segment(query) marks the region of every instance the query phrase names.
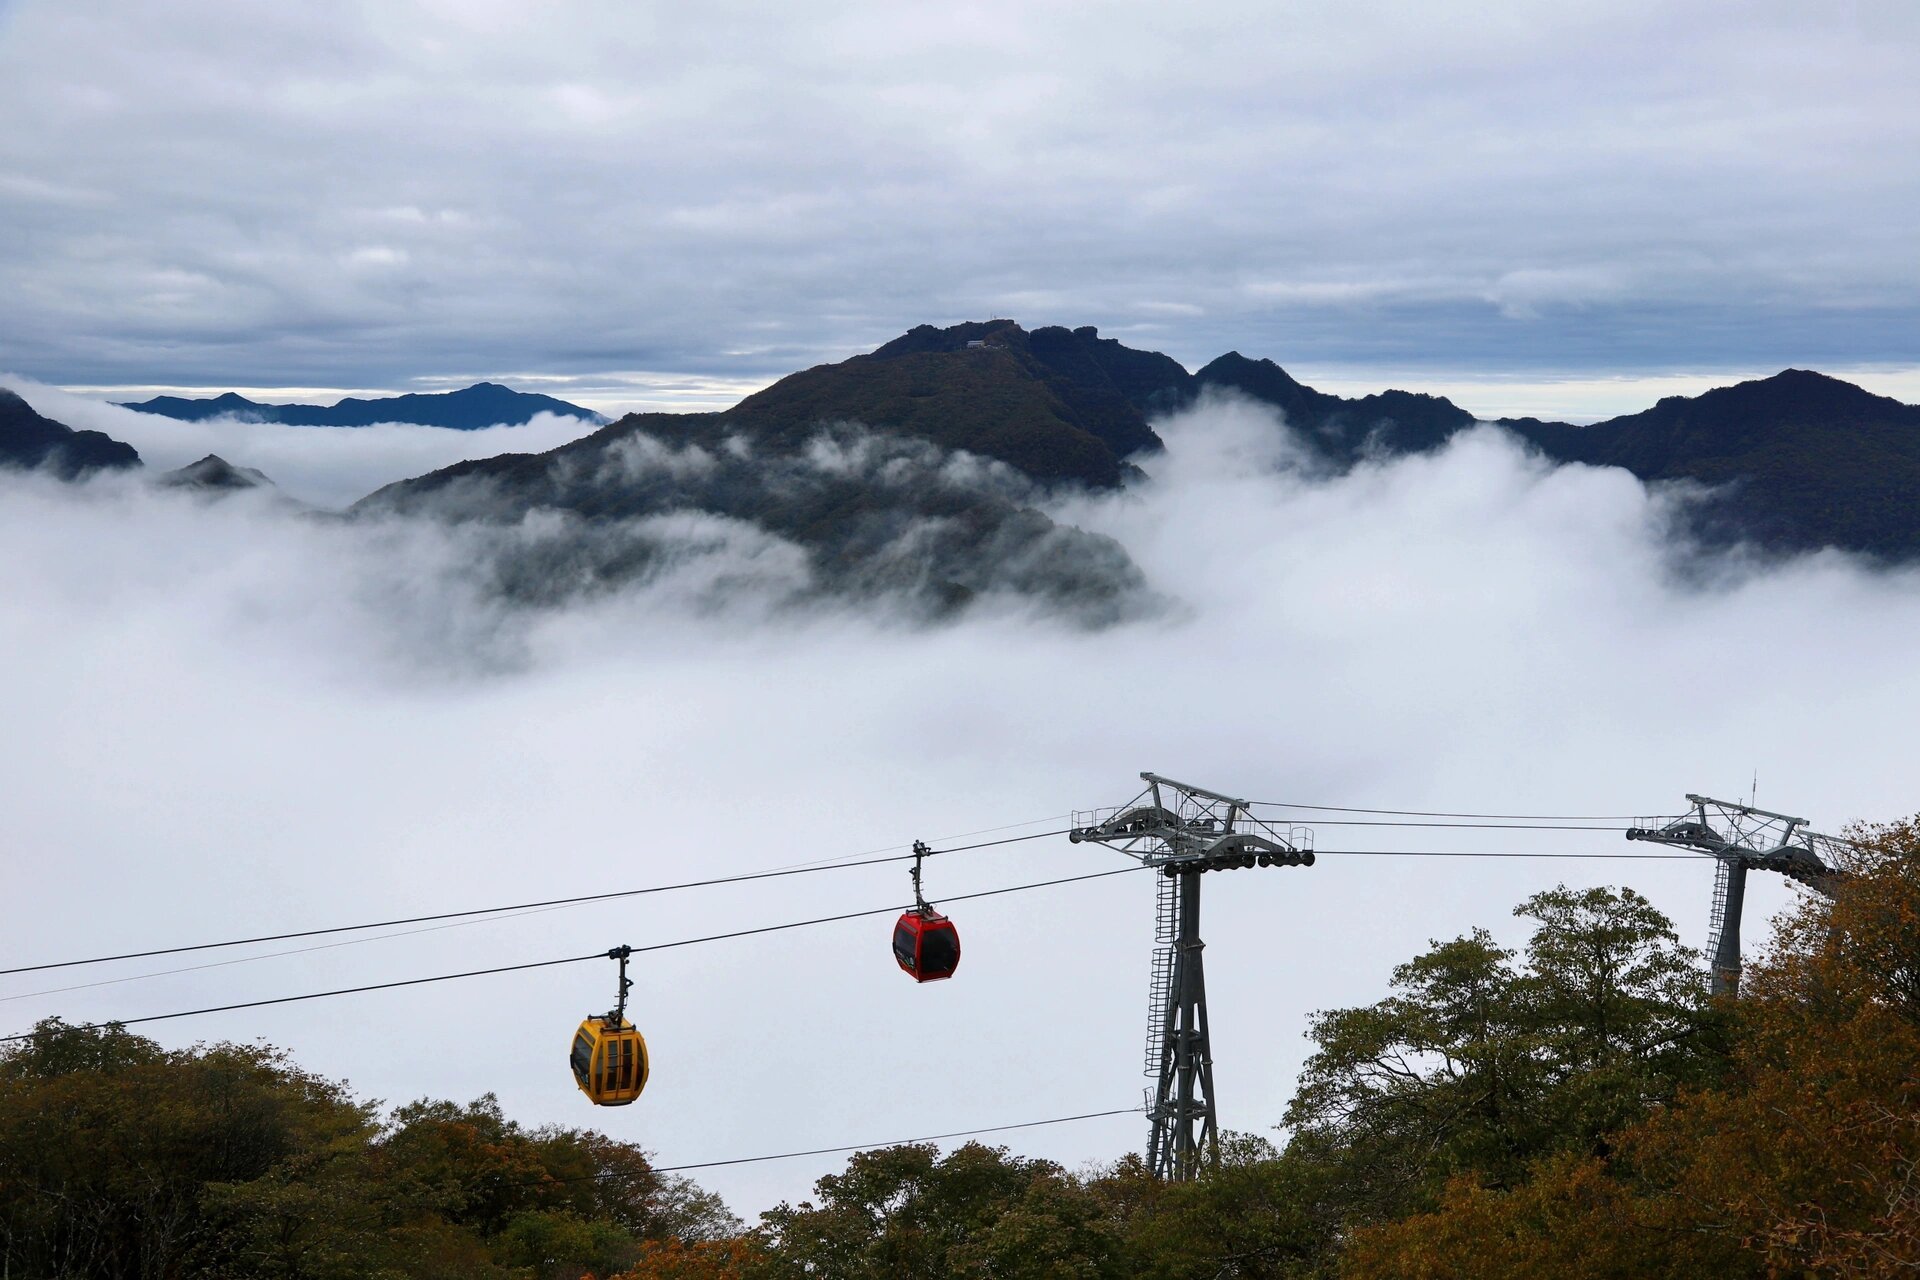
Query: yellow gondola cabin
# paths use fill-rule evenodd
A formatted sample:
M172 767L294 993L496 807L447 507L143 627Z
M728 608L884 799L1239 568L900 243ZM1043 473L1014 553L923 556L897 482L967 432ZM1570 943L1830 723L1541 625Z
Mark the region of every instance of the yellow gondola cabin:
M577 1029L568 1060L578 1087L597 1106L622 1106L634 1102L644 1089L651 1069L644 1036L624 1017L628 994L633 984L625 972L632 948L623 945L609 950L608 957L620 961L618 999L615 1009L606 1014L586 1017Z
M624 1021L612 1022L603 1017L588 1017L578 1028L570 1055L570 1062L577 1085L595 1105L617 1106L630 1104L639 1097L647 1082L650 1066L645 1039L632 1024Z

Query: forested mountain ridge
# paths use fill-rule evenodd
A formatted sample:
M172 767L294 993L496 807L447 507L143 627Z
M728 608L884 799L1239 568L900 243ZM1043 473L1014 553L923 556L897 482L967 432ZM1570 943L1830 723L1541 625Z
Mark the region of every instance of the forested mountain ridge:
M1348 398L1314 389L1271 361L1229 352L1191 374L1171 357L1104 338L1092 327L1025 329L1009 319L915 328L868 353L792 373L723 412L633 414L544 455L507 455L464 463L393 485L363 502L364 510L426 510L426 496L485 483L497 496L496 513L549 508L599 520L698 510L752 523L808 549L824 579L864 575L878 544L898 545L904 522L932 517L948 522L923 575L933 596L960 601L989 588L1010 555L1026 564L1052 525L1037 505L1059 488L1116 489L1151 471L1164 445L1151 423L1217 395L1239 396L1274 408L1325 468L1341 472L1361 463L1432 451L1482 420L1445 398L1401 389ZM1691 486L1682 527L1707 548L1741 543L1784 554L1830 547L1903 562L1920 554L1920 409L1817 372L1791 369L1586 426L1513 417L1496 422L1554 463L1623 468L1646 483ZM191 401L162 397L128 407L190 419L230 413L272 422L351 425L394 420L463 427L524 420L539 411L594 417L581 407L484 383L454 393L343 400L337 406L261 405L234 395ZM0 459L80 476L97 467L131 465L134 451L95 432L70 433L11 396L0 404ZM987 488L885 483L841 464L829 483L816 444L855 439L930 477L962 455L1004 464L1006 472ZM717 488L651 480L623 488L614 458L632 459L640 437L686 457L718 458L744 448L756 459ZM807 472L814 495L796 504L752 480L760 466ZM1111 597L1130 588L1114 580L1096 590ZM1080 594L1085 582L1055 586Z
M389 487L361 503L362 510L449 510L442 498L454 487L488 486L497 513L551 508L601 520L697 509L751 522L807 548L824 578L867 578L876 544L896 544L901 521L932 517L949 521L924 576L935 596L959 601L990 587L1009 555L1027 563L1050 523L1035 507L1047 491L1066 486L1111 490L1152 469L1163 444L1150 422L1224 393L1274 407L1323 465L1335 470L1438 448L1480 420L1443 397L1395 389L1352 399L1315 390L1270 361L1228 352L1192 375L1170 357L1101 337L1093 327L1024 329L1008 319L911 330L870 353L791 374L725 411L692 414L638 413L547 454L472 461ZM1683 507L1685 530L1707 547L1744 543L1783 553L1833 547L1900 561L1920 552L1920 410L1817 373L1791 370L1588 426L1517 418L1498 422L1553 462L1622 467L1648 483L1685 482L1706 490ZM1003 463L1033 488L1001 485L991 494L946 492L934 503L929 485L888 486L840 467L829 482L820 472L816 443L853 436L883 441L930 476L962 453ZM639 482L609 459L631 456L640 438L709 459L745 448L758 460L718 489L694 484L683 466L674 484ZM797 504L751 480L766 465L806 472L815 493ZM1078 573L1041 591L1084 595L1090 583ZM1092 590L1110 600L1132 589L1125 572ZM1000 532L1021 526L1030 536L1003 539ZM470 519L482 505L469 501L458 507Z
M1644 481L1689 481L1720 488L1713 500L1701 506L1702 530L1718 541L1749 540L1769 549L1795 551L1830 546L1902 560L1920 556L1920 407L1870 393L1853 384L1811 371L1788 369L1771 377L1711 390L1696 397L1667 397L1648 410L1583 427L1527 419L1502 422L1557 461L1622 467Z
M723 412L698 415L646 415L621 420L679 440L713 445L732 432L779 452L799 447L822 426L851 423L1006 462L1040 483L1113 488L1132 472L1127 460L1161 447L1147 420L1150 410L1174 406L1187 384L1186 371L1171 358L1099 338L1095 329L1044 328L1028 332L1012 321L1001 320L939 328L923 325L865 355L793 373Z
M1152 606L1143 576L1118 541L1054 522L1039 506L1058 487L1114 488L1133 473L1133 459L1161 447L1146 420L1150 406L1181 391L1185 372L1168 357L1131 351L1086 329L1026 332L1010 321L912 331L876 352L793 374L722 413L636 414L545 454L476 459L389 486L355 504L355 515L417 514L498 527L535 510L564 513L579 536L551 550L565 561L503 570L510 593L600 589L654 571L666 558L650 521L695 512L773 536L804 555L802 594L892 598L922 612L945 613L992 594L1020 598L1098 625Z
M1345 468L1369 454L1391 456L1428 451L1445 443L1453 434L1474 424L1474 415L1440 397L1394 389L1353 399L1324 393L1298 382L1270 359L1253 360L1233 351L1205 365L1193 378L1193 391L1233 392L1262 402L1280 410L1289 424L1330 462Z

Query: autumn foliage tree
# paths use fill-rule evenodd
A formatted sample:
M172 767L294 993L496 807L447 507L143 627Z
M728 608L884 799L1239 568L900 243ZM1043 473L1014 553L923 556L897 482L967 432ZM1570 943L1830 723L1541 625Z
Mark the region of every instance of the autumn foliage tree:
M1920 826L1906 823L1860 832L1861 851L1831 900L1809 895L1779 928L1768 956L1748 968L1741 996L1721 1007L1729 1042L1724 1073L1621 1129L1599 1150L1537 1162L1517 1185L1458 1177L1435 1209L1360 1233L1348 1254L1348 1273L1356 1277L1525 1276L1905 1276L1920 1272Z
M1531 1162L1558 1152L1603 1150L1612 1132L1716 1070L1715 1034L1705 1011L1696 955L1679 945L1669 921L1633 890L1561 888L1535 895L1515 910L1537 926L1523 954L1499 947L1484 928L1440 944L1394 970L1391 995L1374 1005L1317 1014L1309 1031L1315 1046L1287 1114L1288 1158L1317 1169L1329 1213L1346 1229L1433 1207L1450 1179L1467 1172L1480 1184L1508 1188L1525 1180Z
M117 1028L81 1029L52 1020L0 1053L0 1275L39 1277L537 1277L561 1280L613 1270L639 1257L647 1240L726 1237L739 1227L716 1199L681 1179L655 1173L641 1150L596 1133L562 1128L526 1129L505 1118L490 1095L472 1103L417 1102L383 1117L340 1085L303 1071L269 1047L220 1044L173 1052Z
M1005 1150L969 1142L942 1158L931 1144L911 1144L854 1154L844 1173L819 1179L815 1201L781 1205L764 1214L757 1234L770 1261L758 1274L771 1278L830 1276L846 1280L887 1280L901 1276L1004 1277L1008 1280L1053 1277L1093 1279L1123 1276L1117 1238L1094 1201L1077 1181L1052 1162L1011 1157Z

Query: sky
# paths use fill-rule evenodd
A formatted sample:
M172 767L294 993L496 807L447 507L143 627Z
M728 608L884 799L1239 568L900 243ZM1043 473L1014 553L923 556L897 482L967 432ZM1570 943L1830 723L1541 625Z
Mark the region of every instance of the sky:
M67 487L38 476L0 475L0 789L8 908L0 966L689 881L834 859L1061 831L1071 812L1128 802L1144 769L1261 802L1483 813L1620 816L1674 812L1686 792L1757 799L1827 830L1911 813L1920 580L1834 554L1682 564L1671 535L1679 492L1649 492L1620 470L1546 466L1495 427L1465 432L1441 452L1315 476L1282 424L1258 406L1213 400L1156 426L1169 445L1149 483L1117 495L1055 499L1054 518L1119 538L1169 607L1101 629L994 597L960 622L929 626L887 604L794 609L752 542L688 532L683 554L629 589L528 611L481 590L490 543L433 520L322 520L268 494L213 501L114 475ZM599 1127L677 1165L951 1132L1133 1106L1141 1099L1153 889L1142 874L967 901L960 896L1125 866L1113 853L1053 835L935 858L926 893L952 911L965 953L952 981L917 987L893 966L888 917L911 898L901 862L460 923L0 978L0 1031L44 1017L121 1018L641 946L869 909L877 916L641 955L632 1010L654 1053L653 1081L634 1107L596 1111L576 1093L563 1059L576 1021L611 1004L615 972L607 961L137 1026L169 1045L258 1037L385 1103L494 1094L519 1121ZM1638 853L1612 820L1578 832L1369 827L1306 810L1318 864L1208 876L1204 930L1220 1122L1272 1135L1303 1059L1310 1013L1380 999L1394 965L1479 924L1520 946L1515 904L1552 885L1633 884L1704 947L1713 869L1704 857L1643 861L1359 856L1364 850ZM286 494L308 498L380 484L478 447L471 432L266 429L282 439L264 465ZM1145 1121L1129 1115L1001 1135L1015 1151L1080 1167L1142 1146ZM743 1215L801 1197L841 1156L697 1171ZM1749 949L1797 891L1760 874L1748 892ZM86 424L113 430L137 415L95 402Z
M1026 324L1086 325L1196 366L1229 349L1265 356L1330 390L1445 389L1476 413L1595 417L1642 408L1666 389L1811 366L1920 399L1912 212L1920 203L1919 10L1901 0L1387 2L834 4L797 7L465 0L314 6L9 0L0 9L0 371L102 397L237 389L272 400L450 388L485 377L601 408L718 408L794 369L864 351L914 325L1010 315Z

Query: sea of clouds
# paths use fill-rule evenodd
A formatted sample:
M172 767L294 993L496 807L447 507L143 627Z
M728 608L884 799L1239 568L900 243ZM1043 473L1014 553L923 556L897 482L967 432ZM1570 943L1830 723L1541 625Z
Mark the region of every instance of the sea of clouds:
M1687 791L1757 797L1826 829L1918 810L1908 741L1920 711L1920 579L1828 552L1785 561L1696 558L1673 540L1681 492L1650 492L1621 471L1547 466L1494 427L1468 432L1438 453L1316 475L1280 421L1246 403L1212 402L1156 425L1169 449L1128 492L1047 500L1054 521L1117 541L1161 605L1099 627L1006 596L937 623L880 599L792 607L805 558L744 522L675 515L653 533L689 553L622 588L532 608L502 600L481 571L496 533L428 520L326 518L258 492L216 501L113 475L78 486L0 475L0 828L11 904L0 966L641 886L885 850L1057 831L1071 811L1127 801L1144 769L1268 802L1531 814L1671 813ZM1126 1106L1138 1101L1152 909L1144 875L954 904L966 955L954 981L917 988L892 966L883 917L652 953L637 963L635 1013L657 1056L649 1094L632 1109L595 1113L575 1094L562 1061L572 1023L611 1002L613 967L604 962L145 1026L166 1043L262 1037L385 1101L494 1092L524 1121L598 1125L677 1164L931 1133ZM1707 862L1335 856L1337 850L1646 853L1619 833L1349 826L1300 810L1315 826L1319 865L1208 877L1207 954L1222 1123L1262 1130L1284 1109L1311 1010L1377 999L1395 963L1479 923L1518 943L1512 905L1551 884L1634 884L1703 945L1712 870ZM13 976L0 983L0 1028L154 1013L652 943L904 902L903 863L346 939L330 938L162 960ZM170 422L31 395L43 413L131 440L157 469L213 453L265 470L291 498L336 508L389 481L485 452L542 450L591 428L555 420L470 434L412 427L336 430ZM1115 855L1056 836L957 853L928 865L931 899L1120 866ZM1076 1164L1138 1146L1145 1124L1123 1117L1009 1136L1016 1149ZM837 1156L702 1174L741 1211L800 1196ZM1763 876L1749 890L1749 941L1795 892Z

